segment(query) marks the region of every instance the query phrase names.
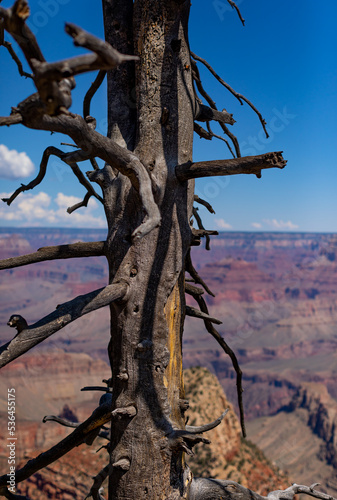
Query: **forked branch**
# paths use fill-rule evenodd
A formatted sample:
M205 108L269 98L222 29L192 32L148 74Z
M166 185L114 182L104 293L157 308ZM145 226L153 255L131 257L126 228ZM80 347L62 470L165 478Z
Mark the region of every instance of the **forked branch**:
M105 241L100 242L80 242L66 245L43 247L37 250L37 252L16 257L0 260L0 270L9 269L44 261L60 259L78 258L82 257L101 256L105 255Z
M282 152L273 152L260 155L243 157L224 160L217 160L201 162L190 162L176 166L176 176L180 181L184 181L197 178L215 176L222 176L242 174L254 174L260 177L262 169L275 168L284 168L287 162L282 158Z
M76 298L57 307L55 311L40 320L36 323L21 331L9 342L0 347L0 368L6 365L26 352L70 323L82 316L107 305L115 301L124 297L128 289L128 285L125 281L119 283L115 283Z
M81 150L69 153L65 153L57 148L52 146L46 148L42 156L40 164L39 172L36 178L26 185L22 184L9 198L3 198L3 201L9 205L13 202L20 193L33 189L42 182L46 174L49 159L52 155L59 158L70 167L79 181L86 189L89 195L93 196L103 203L103 199L98 195L89 181L85 177L79 168L76 162L88 160L89 156Z

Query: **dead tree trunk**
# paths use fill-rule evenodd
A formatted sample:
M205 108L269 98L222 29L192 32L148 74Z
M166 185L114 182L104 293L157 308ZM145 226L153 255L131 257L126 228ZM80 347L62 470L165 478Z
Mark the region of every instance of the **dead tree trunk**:
M111 282L123 279L129 281L129 291L126 300L111 307L111 340L109 349L112 371L114 407L136 406L137 414L130 422L122 420L113 424L111 461L118 464L125 457L131 465L129 471L114 468L110 478L109 498L123 498L172 499L185 497L190 478L183 461L184 442L175 436L175 429L184 429L184 419L181 341L184 316L184 261L191 242L192 234L189 222L192 214L193 182L179 182L175 174L175 166L192 160L193 128L193 92L188 43L187 30L189 3L146 1L136 1L133 10L133 35L134 53L140 57L134 76L134 84L127 73L118 75L119 69L108 75L109 95L118 94L120 101L114 105L109 104L109 128L114 139L134 148L135 154L151 173L155 199L160 210L161 225L139 241L131 243L130 236L145 216L139 209L139 197L127 178L115 177L103 188L105 208L109 222L108 255ZM132 0L122 16L119 6L118 30L114 29L116 19L111 3L118 4L123 2L105 2L105 22L107 39L113 45L120 32L126 38L132 24ZM137 117L130 106L133 87ZM119 201L117 214L114 201L117 194ZM125 117L131 122L125 128Z

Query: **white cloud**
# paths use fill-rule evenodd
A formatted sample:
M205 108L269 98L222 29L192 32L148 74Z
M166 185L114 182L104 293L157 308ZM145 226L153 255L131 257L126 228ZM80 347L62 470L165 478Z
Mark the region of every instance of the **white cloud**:
M232 226L223 219L215 219L215 222L218 228L221 229L232 229Z
M295 224L290 221L284 222L286 221L273 219L272 220L266 219L265 218L263 222L264 222L269 226L272 228L276 229L280 229L289 230L297 229L299 226Z
M262 224L257 222L253 222L252 224L251 222L251 226L256 229L260 229L262 228Z
M90 199L87 207L78 209L69 215L66 211L68 207L80 202L80 198L59 193L55 199L56 209L52 208L52 198L46 193L40 192L36 194L26 194L20 195L9 207L5 205L0 205L0 219L7 221L15 221L21 226L45 226L56 225L62 227L89 227L102 228L106 227L106 223L103 217L99 215L95 215L98 205L95 199ZM7 193L0 193L0 198L5 198L11 196Z
M0 144L0 177L7 179L15 179L29 176L33 173L34 169L34 164L25 152L20 153L15 150L9 150L6 145Z

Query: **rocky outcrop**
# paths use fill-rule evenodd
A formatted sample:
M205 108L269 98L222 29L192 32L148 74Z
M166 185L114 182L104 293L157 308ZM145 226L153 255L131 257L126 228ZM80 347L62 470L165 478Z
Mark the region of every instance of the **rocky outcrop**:
M189 418L188 425L200 425L212 421L221 415L225 408L229 410L222 423L217 427L204 435L211 441L210 445L197 445L194 456L186 459L195 476L234 480L247 487L262 494L266 494L271 491L289 486L289 480L286 475L275 467L251 441L242 438L240 425L233 407L226 397L216 377L204 368L194 368L184 371L184 376L186 395L190 403L190 407L186 414Z

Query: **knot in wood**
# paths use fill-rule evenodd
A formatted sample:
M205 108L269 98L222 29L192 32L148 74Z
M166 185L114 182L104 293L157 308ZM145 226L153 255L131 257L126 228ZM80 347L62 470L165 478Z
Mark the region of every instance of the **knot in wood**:
M127 458L122 458L115 463L111 465L113 466L111 467L122 470L126 472L127 471L130 469L131 463L129 459Z
M137 276L138 272L139 271L135 268L132 268L130 272L130 277L134 277Z
M144 352L148 350L152 347L153 344L151 340L146 339L142 341L137 345L137 351L142 352Z
M129 378L129 376L127 372L125 371L121 371L123 372L120 372L117 376L118 379L122 381L127 381Z

